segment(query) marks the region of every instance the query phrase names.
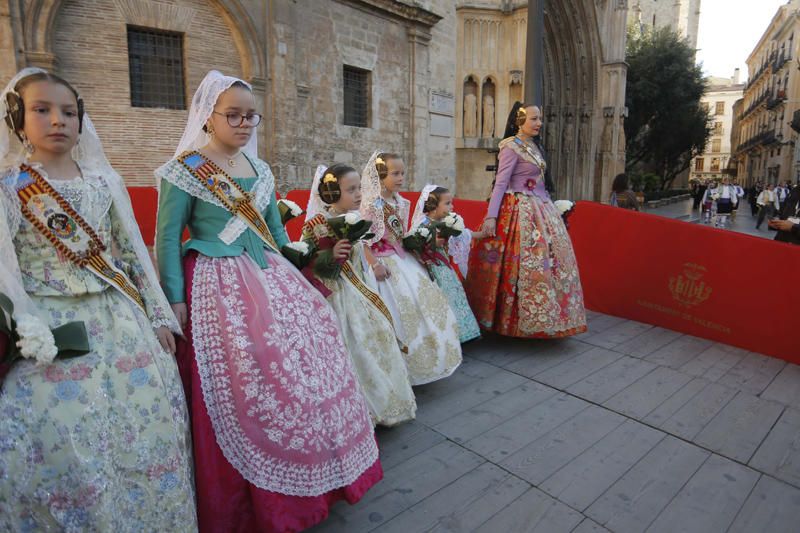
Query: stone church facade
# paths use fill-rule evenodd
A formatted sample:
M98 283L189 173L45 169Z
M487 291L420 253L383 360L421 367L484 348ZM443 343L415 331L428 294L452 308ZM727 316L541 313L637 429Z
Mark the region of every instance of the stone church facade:
M627 0L545 0L543 138L559 198L602 200L608 197L613 176L624 170L625 139L622 125L627 112L624 105L626 76L625 56ZM495 162L491 151L502 137L510 107L524 95L524 72L528 1L474 1L460 0L457 7L458 35L457 77L456 150L458 189L460 196L485 199L493 176L484 169Z
M258 130L260 155L271 163L281 191L308 187L316 164L342 161L361 168L374 148L402 153L408 169L407 189L419 189L430 180L454 188L464 197L483 198L490 175L484 171L487 150L501 135L509 105L523 94L526 2L502 0L470 2L459 0L147 0L0 0L0 83L4 84L24 65L49 68L72 81L83 96L111 160L130 186L152 186L152 170L171 157L181 134L192 94L207 70L214 68L250 81L265 118ZM626 0L561 0L546 2L545 99L546 141L561 194L574 198L600 198L623 161L624 139L619 132L624 115ZM144 62L167 61L171 76L148 78L142 72L135 50L156 54ZM464 131L464 97L468 78L475 82L475 122ZM484 124L483 106L488 105L488 79L493 86L494 124ZM475 40L477 34L492 25L493 36L484 43ZM141 96L142 92L157 96L155 105ZM492 57L482 55L488 47L495 51Z

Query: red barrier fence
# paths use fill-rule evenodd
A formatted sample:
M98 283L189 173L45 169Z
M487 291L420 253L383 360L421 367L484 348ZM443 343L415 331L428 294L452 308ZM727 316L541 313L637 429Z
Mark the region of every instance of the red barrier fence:
M590 202L579 202L570 220L570 231L579 264L587 308L603 313L639 321L800 363L800 346L793 328L798 327L800 294L795 280L800 270L800 247L641 213L637 213ZM146 243L152 245L155 226L157 192L151 188L130 188L131 197ZM455 199L454 207L465 219L467 226L474 229L479 227L485 213L486 202ZM285 196L305 208L309 190L295 190ZM293 220L286 226L291 239L299 239L302 220ZM403 192L403 196L412 201L412 211L419 194Z
M795 330L800 318L797 311L800 294L796 281L800 268L800 247L760 238L587 202L579 202L569 221L571 235L578 260L587 307L595 311L651 324L780 358L800 364L800 345Z

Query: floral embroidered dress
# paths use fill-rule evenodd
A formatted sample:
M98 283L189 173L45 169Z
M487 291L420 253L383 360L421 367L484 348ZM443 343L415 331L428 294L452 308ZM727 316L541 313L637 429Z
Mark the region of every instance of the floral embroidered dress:
M392 426L415 418L416 404L402 353L395 334L392 318L380 297L365 284L363 265L364 243L359 241L354 244L351 257L341 268L335 278L316 276L331 293L326 297L339 318L343 336L356 370L374 422L379 425ZM317 245L329 241L331 246L334 242L334 233L326 222L326 214L321 213L306 222L303 228L303 239Z
M201 161L202 155L186 153L156 171L160 183L157 248L162 285L170 302L187 302L190 320L178 357L191 407L200 531L217 532L236 531L300 531L326 519L331 505L342 498L353 504L383 475L367 406L331 306L288 260L269 248L260 237L224 208L190 171L182 161ZM266 222L278 248L289 242L276 205L273 176L266 162L247 155L256 177L230 178L235 186L249 193L252 203ZM183 229L187 227L191 238L181 246Z
M171 310L158 307L157 287L150 285L138 262L126 232L121 230L120 213L108 192L104 177L83 169L83 177L49 183L76 209L113 253L103 255L128 274L145 302L148 314L86 269L80 268L61 256L27 219L22 218L13 240L25 290L53 328L70 321L84 321L92 352L82 356L41 366L28 359L16 362L2 383L0 395L0 531L195 531L196 521L187 411L174 356L163 351L153 329L170 323ZM14 191L6 190L0 197L0 216L14 208L6 201Z
M457 320L460 342L464 343L480 337L480 329L476 319L469 305L463 285L450 261L449 242L443 247L437 247L437 251L449 260L445 263L438 263L430 265L430 269L438 286L442 289ZM430 221L426 215L419 225L430 226Z
M517 137L509 137L500 143L499 166L486 217L497 217L496 236L475 241L471 250L466 288L468 299L481 327L503 335L528 338L552 338L572 336L586 330L586 322L582 291L577 263L568 233L559 213L544 187L544 161L535 145L529 145Z
M384 263L390 272L390 277L378 283L371 271L368 278L391 311L398 336L407 346L406 362L412 385L420 385L450 376L462 362L462 358L457 321L442 290L431 280L427 272L413 256L402 248L402 237L408 221L408 200L397 196L394 200L375 199L371 207L363 212L365 218L381 217L381 223L373 226L378 232L382 228L381 234L375 236L376 241L371 245L372 253Z

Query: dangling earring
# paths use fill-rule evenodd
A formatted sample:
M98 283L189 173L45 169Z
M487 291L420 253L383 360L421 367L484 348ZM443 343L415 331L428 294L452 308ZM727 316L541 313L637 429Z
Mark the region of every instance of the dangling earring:
M213 138L215 134L215 132L212 126L209 124L207 127L207 132L209 136Z
M26 156L27 157L31 156L35 152L35 148L33 144L29 140L24 132L20 132L20 135Z

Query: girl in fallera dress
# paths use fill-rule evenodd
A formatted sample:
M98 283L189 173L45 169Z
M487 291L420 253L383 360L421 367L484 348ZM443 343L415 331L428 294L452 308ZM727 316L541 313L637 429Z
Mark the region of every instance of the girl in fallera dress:
M462 250L468 253L471 240L483 237L481 232L472 233L464 227L460 235L450 237L446 239L438 238L437 250L445 260L438 264L433 264L429 267L436 282L443 291L457 319L459 331L460 342L464 343L480 337L480 329L473 313L469 306L463 285L454 267L450 262L453 257L452 252L462 255L458 250ZM435 185L426 185L423 189L417 202L412 220L412 229L418 227L430 227L435 223L443 221L452 211L453 195L448 189Z
M537 106L516 103L510 114L507 129L512 134L501 141L496 179L482 228L486 237L475 242L471 251L466 288L468 299L481 327L502 335L526 338L555 338L571 336L587 330L582 291L577 263L566 226L545 188L546 163L538 146L534 141L542 126L541 111Z
M195 531L197 526L186 405L175 360L173 334L181 330L165 298L137 226L123 180L109 165L94 127L76 91L66 81L40 69L27 68L14 77L0 96L0 200L0 291L13 303L22 354L2 381L0 391L0 531ZM50 328L63 328L71 323L82 324L86 332L79 352L67 357L56 345Z
M374 423L386 426L391 426L415 418L416 405L402 353L395 335L393 319L386 305L377 293L365 284L364 259L365 245L361 239L352 244L348 239L337 240L336 234L328 222L331 218L350 217L354 221L361 218L358 212L361 200L360 175L352 168L343 164L335 164L328 168L319 167L313 181L306 219L303 229L303 240L318 251L332 248L332 253L317 252L313 272L324 286L329 301L339 318L345 343L352 359Z
M374 152L362 174L362 193L361 214L373 223L371 230L374 236L366 242L371 246L364 256L369 266L368 278L390 310L398 337L407 348L406 361L411 385L420 385L450 376L462 361L457 322L445 296L417 260L403 249L402 242L408 223L410 202L398 194L404 182L405 167L401 158L395 154Z
M201 531L300 531L326 519L331 505L342 498L353 504L382 476L370 415L331 306L277 250L288 243L275 200L274 179L268 165L257 157L255 128L261 122L250 85L212 70L202 81L192 101L188 122L174 158L156 171L160 188L156 246L162 285L183 327L187 342L179 344L178 357L192 414L199 526ZM187 227L191 238L182 246L180 238Z

